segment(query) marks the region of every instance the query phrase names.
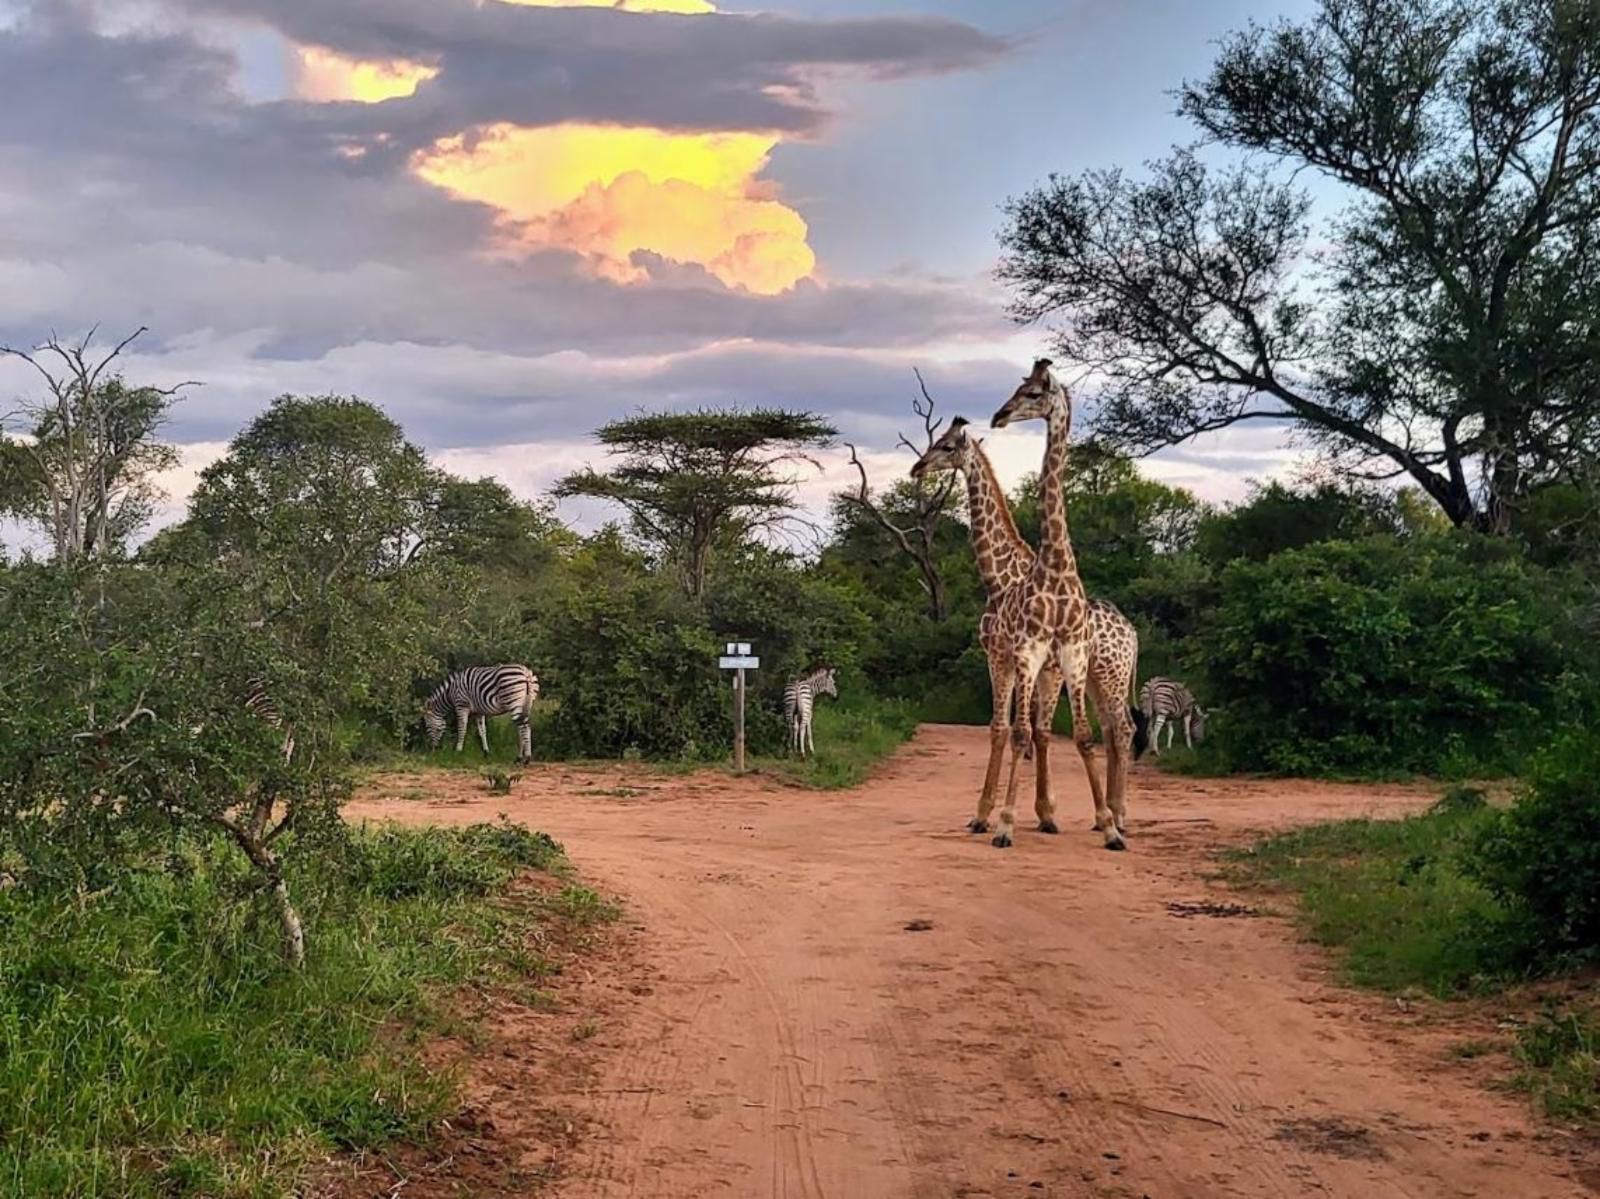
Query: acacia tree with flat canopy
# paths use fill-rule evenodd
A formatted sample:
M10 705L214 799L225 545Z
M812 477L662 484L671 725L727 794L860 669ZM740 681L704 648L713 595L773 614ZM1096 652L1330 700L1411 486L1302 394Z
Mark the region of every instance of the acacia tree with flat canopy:
M606 473L587 468L560 479L552 491L559 498L583 496L613 501L627 510L635 533L681 567L686 593L697 598L704 593L710 558L717 544L743 540L760 530L777 528L795 520L794 464L816 464L807 451L829 445L837 431L816 414L768 408L744 410L708 410L640 415L602 425L595 436L620 462Z
M1520 507L1542 487L1572 480L1600 449L1600 7L1587 0L1323 0L1308 21L1250 28L1225 39L1211 74L1179 89L1180 108L1215 145L1245 152L1244 163L1216 169L1187 149L1155 163L1139 181L1113 169L1051 180L1009 204L1000 277L1015 287L1018 318L1058 321L1060 352L1097 369L1105 382L1097 436L1140 453L1247 421L1282 421L1348 468L1373 478L1408 476L1457 525L1507 534ZM1350 200L1324 230L1314 230L1302 172L1320 174ZM1331 248L1310 253L1314 232Z

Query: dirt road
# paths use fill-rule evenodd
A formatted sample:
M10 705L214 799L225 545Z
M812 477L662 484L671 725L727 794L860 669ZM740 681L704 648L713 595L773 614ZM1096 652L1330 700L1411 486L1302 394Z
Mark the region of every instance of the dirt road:
M586 879L627 902L622 958L636 981L596 993L589 1079L557 1100L586 1124L554 1192L564 1199L1077 1197L1561 1197L1594 1194L1570 1141L1534 1128L1521 1100L1488 1093L1445 1055L1443 1042L1392 1017L1384 1000L1338 988L1321 953L1299 944L1281 918L1224 918L1184 906L1229 898L1205 879L1213 850L1256 829L1344 815L1402 813L1431 798L1419 790L1180 780L1139 767L1131 794L1130 853L1108 854L1090 829L1091 805L1073 754L1059 755L1060 837L1025 831L1007 852L964 832L985 758L983 730L930 726L865 789L823 795L704 775L679 778L546 767L525 778L512 799L486 797L470 778L434 801L366 798L350 814L461 823L505 813L557 835ZM530 1060L525 1101L560 1082ZM500 1085L499 1103L516 1107L515 1086Z

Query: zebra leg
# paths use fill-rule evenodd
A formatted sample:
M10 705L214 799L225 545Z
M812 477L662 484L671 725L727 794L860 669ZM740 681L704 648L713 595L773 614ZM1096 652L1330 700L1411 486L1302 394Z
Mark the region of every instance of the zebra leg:
M487 741L486 726L486 716L480 712L476 717L477 729L483 753L486 758L489 756L489 749Z
M1161 752L1160 735L1167 721L1167 717L1164 713L1157 711L1153 717L1150 730L1149 745L1150 751L1153 757L1159 757Z
M1186 748L1192 750L1193 746L1191 732L1192 712L1185 714L1183 718L1183 728L1186 744Z
M517 727L518 743L518 764L531 761L531 731L529 718L527 712L521 712L513 719Z
M1060 831L1055 818L1052 793L1052 780L1049 754L1055 713L1061 692L1061 678L1059 670L1053 662L1047 662L1039 676L1033 737L1035 780L1035 807L1039 832L1054 835Z
M809 756L814 757L816 752L814 741L814 709L812 714L807 717L805 724L805 731Z
M467 732L470 714L467 709L459 707L455 709L457 728L457 734L455 750L458 754L462 751Z

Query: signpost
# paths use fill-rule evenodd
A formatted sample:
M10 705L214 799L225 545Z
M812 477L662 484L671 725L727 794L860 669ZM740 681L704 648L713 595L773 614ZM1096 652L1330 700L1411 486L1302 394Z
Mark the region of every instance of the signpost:
M718 659L720 669L735 671L734 682L735 703L734 720L734 768L736 773L741 774L745 771L745 670L759 668L759 658L752 655L750 643L740 642L725 643L725 654Z

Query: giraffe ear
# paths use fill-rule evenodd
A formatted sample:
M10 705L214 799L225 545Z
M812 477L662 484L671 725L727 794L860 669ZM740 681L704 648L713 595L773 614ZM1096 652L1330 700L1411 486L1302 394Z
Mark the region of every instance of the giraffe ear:
M1038 358L1033 365L1032 378L1043 378L1053 365L1052 360L1045 358Z
M970 423L965 417L957 415L952 419L949 427L951 431L956 431L964 428Z

